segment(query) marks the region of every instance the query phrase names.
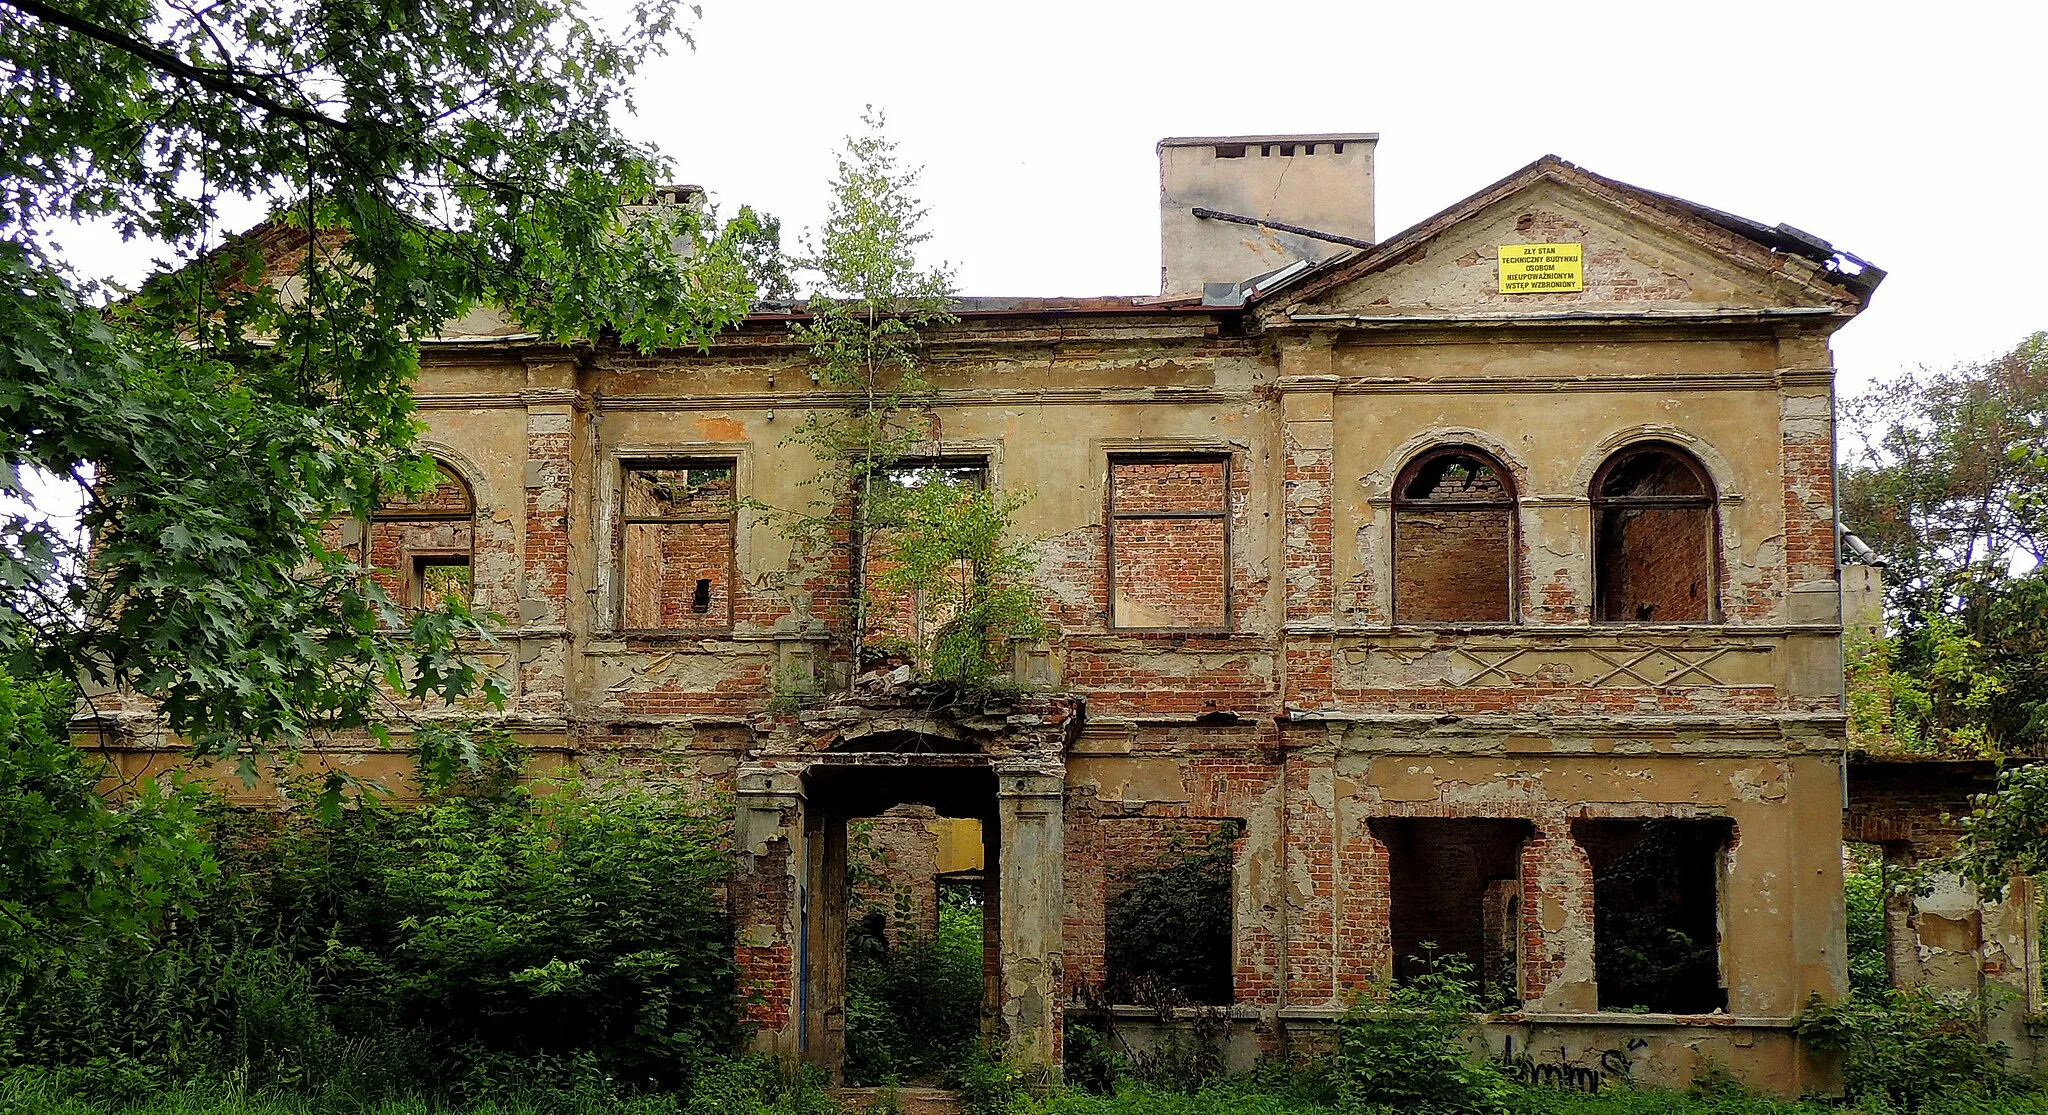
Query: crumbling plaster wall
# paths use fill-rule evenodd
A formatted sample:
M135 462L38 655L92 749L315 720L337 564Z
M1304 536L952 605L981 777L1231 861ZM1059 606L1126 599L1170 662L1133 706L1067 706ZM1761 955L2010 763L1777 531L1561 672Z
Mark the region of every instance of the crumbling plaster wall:
M1990 1034L2013 1050L2018 1068L2041 1063L2037 1029L2025 1021L2045 1008L2039 926L2041 897L2035 879L2015 875L2000 901L1988 901L1975 886L1951 872L1927 871L1925 892L1886 895L1887 968L1892 986L1974 996L1984 995ZM1858 761L1849 767L1845 832L1847 839L1881 846L1886 863L1898 867L1922 865L1949 855L1962 831L1958 818L1967 815L1973 796L1995 788L1996 770L1991 762L1895 758Z
M1067 757L1060 899L1066 989L1101 980L1104 823L1238 818L1246 823L1237 873L1233 970L1240 1049L1277 1049L1327 1022L1389 964L1387 855L1367 823L1378 816L1526 819L1522 1027L1552 1027L1593 1008L1590 879L1569 827L1576 817L1719 816L1738 827L1723 899L1731 1005L1713 1034L1781 1051L1750 1058L1776 1087L1793 1048L1782 1027L1808 993L1842 990L1839 860L1825 853L1840 836L1831 562L1808 547L1831 496L1815 462L1826 447L1827 354L1822 329L1723 326L1353 334L1318 328L1233 338L1214 314L968 321L933 347L930 373L944 394L929 418L947 450L987 454L993 486L1032 493L1017 529L1043 539L1041 573L1058 634L1042 655L1053 677L1088 697L1087 723ZM807 564L770 520L749 509L736 517L733 629L665 634L620 632L612 536L621 460L736 459L742 495L774 507L808 507L816 465L784 440L816 402L803 358L778 323L763 323L698 354L434 356L421 378L429 436L478 492L477 593L505 617L520 695L507 720L610 777L658 771L740 793L742 876L734 891L742 967L767 979L754 1022L791 1035L800 792L787 769L759 763L769 701L796 676L832 672L825 632L845 607L844 566ZM1648 434L1692 448L1720 487L1723 626L1592 625L1587 483L1607 452ZM1387 612L1388 503L1393 475L1414 452L1449 441L1480 446L1504 462L1519 489L1518 626L1395 629ZM1226 452L1231 460L1232 627L1218 634L1111 630L1103 543L1109 456L1136 451ZM1641 1018L1624 1025L1693 1036L1684 1024Z
M933 348L929 373L945 387L942 405L927 416L938 450L987 458L991 485L1034 494L1018 515L1017 531L1045 539L1042 576L1062 637L1056 650L1067 680L1110 709L1127 700L1157 705L1175 699L1190 710L1257 709L1271 702L1279 677L1270 652L1241 636L1271 631L1278 598L1268 556L1277 550L1256 484L1272 455L1258 396L1272 371L1252 347L1173 320L1118 323L1109 337L1056 346L1038 342L1035 330L1005 330L1003 347L983 343L975 330ZM614 356L587 374L595 480L585 488L581 566L597 571L578 622L591 632L584 658L591 673L580 697L589 714L660 720L714 715L749 697L764 701L789 680L789 642L811 640L814 665L825 671L823 633L844 615L844 569L806 560L768 514L744 509L739 515L734 547L740 573L730 634L648 635L615 631L619 588L607 544L620 460L663 458L737 459L741 493L769 508L815 511L817 466L805 447L783 442L806 419L813 395L802 353L780 339L747 344L759 350L711 358ZM1108 628L1108 582L1102 547L1109 453L1224 452L1232 458L1231 535L1233 634L1169 639Z

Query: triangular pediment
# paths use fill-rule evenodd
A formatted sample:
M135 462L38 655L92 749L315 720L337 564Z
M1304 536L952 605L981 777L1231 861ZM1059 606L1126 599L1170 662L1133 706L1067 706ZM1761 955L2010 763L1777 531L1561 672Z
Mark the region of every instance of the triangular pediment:
M1847 317L1859 311L1881 271L1849 273L1859 262L1796 230L1773 229L1592 174L1548 156L1379 245L1331 262L1292 286L1262 298L1268 313L1300 320L1318 315L1533 317L1635 315L1685 317L1720 314L1829 313ZM1509 245L1576 245L1582 263L1582 291L1503 290L1499 251Z

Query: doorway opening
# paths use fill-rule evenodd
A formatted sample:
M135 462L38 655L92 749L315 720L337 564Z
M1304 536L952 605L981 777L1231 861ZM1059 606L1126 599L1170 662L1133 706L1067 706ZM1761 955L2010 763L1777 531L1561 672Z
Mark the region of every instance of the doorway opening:
M1000 955L998 930L996 784L991 769L957 756L919 755L928 765L852 765L816 767L805 781L812 868L805 908L804 1016L806 1058L849 1086L950 1086L991 1035L999 1009Z

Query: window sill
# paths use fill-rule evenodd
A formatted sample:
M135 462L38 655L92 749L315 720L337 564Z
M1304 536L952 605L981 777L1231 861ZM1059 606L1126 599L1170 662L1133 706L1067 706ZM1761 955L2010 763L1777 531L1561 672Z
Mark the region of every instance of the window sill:
M1183 1005L1161 1009L1153 1006L1127 1004L1111 1005L1103 1008L1112 1018L1164 1022L1188 1021L1204 1017L1212 1017L1219 1012L1228 1013L1232 1018L1252 1019L1257 1017L1258 1011L1254 1004L1233 1004ZM1069 1010L1081 1010L1070 1006Z
M1183 639L1218 639L1241 638L1265 639L1264 635L1252 632L1245 632L1229 628L1115 628L1111 627L1097 632L1071 632L1068 637L1095 638Z
M698 641L706 639L725 640L732 638L733 629L730 625L725 627L687 630L675 629L630 630L607 633L601 637L609 641L637 644L664 645Z
M1797 1025L1797 1017L1731 1015L1726 1013L1682 1014L1599 1011L1585 1013L1523 1010L1477 1013L1469 1016L1482 1023L1503 1024L1626 1027L1687 1027L1721 1029L1791 1029ZM1304 1023L1333 1023L1342 1018L1348 1009L1340 1006L1297 1006L1279 1008L1279 1017L1283 1020ZM1146 1008L1130 1008L1140 1011L1142 1016L1157 1017L1157 1012ZM1123 1009L1112 1007L1113 1014Z

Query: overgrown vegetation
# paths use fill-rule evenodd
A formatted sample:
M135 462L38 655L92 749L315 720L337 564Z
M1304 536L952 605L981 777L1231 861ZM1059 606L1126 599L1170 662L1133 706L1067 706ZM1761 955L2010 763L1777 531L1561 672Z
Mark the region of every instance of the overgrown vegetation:
M2048 380L2048 334L2034 334L1997 359L1902 376L1845 405L1846 428L1861 444L1845 439L1841 473L1842 515L1885 563L1887 632L1877 640L1852 647L1850 681L1852 728L1859 744L1873 750L1988 758L2048 755Z
M1205 843L1198 846L1179 840L1154 861L1112 864L1109 898L1105 906L1105 983L1102 994L1112 1003L1149 1005L1168 1009L1194 1004L1230 1004L1233 994L1232 951L1235 843L1243 831L1235 821L1220 825Z
M892 940L874 928L880 923L863 919L849 928L847 986L847 1078L852 1084L873 1085L924 1082L951 1084L981 1052L981 1011L984 993L984 908L950 895L939 902L936 931L926 935L912 925Z
M1882 996L1888 993L1890 986L1885 906L1893 886L1881 852L1876 846L1851 844L1845 847L1844 868L1847 955L1851 994L1859 997Z
M869 116L867 133L848 138L833 184L833 198L816 252L801 263L818 280L794 337L809 349L813 381L846 405L812 409L789 441L807 448L817 464L810 507L779 515L787 532L815 557L846 546L856 582L847 654L856 671L894 659L908 662L932 679L978 687L1006 669L1002 654L1011 641L1041 636L1045 621L1027 577L1036 563L1011 527L1025 497L988 485L986 459L950 456L934 410L935 388L923 375L923 332L951 323L952 272L918 263L925 211L913 195L919 172L902 165L878 115Z
M862 904L848 908L846 991L846 1079L856 1085L958 1083L971 1065L983 1058L981 1023L985 987L985 908L976 887L935 887L935 924L929 932L918 921L919 896L913 890L935 885L930 878L905 878L891 860L890 846L876 838L871 820L850 823L847 868L848 894L866 896Z
M439 787L419 806L389 807L367 798L333 815L294 809L281 816L230 811L190 788L108 804L91 791L101 770L49 729L59 717L46 702L39 726L17 683L0 685L9 772L43 768L34 789L3 796L10 923L19 926L0 972L0 1066L40 1070L55 1087L111 1101L194 1087L323 1096L334 1102L417 1096L464 1100L537 1092L607 1096L683 1088L736 1047L730 931L720 892L728 865L724 807L674 790L554 782Z
M1470 964L1461 956L1438 957L1400 985L1380 988L1358 1000L1340 1022L1333 1067L1342 1108L1361 1111L1429 1111L1455 1115L1489 1115L1508 1111L1513 1088L1495 1063L1474 1057L1469 1049L1480 1008Z
M1842 1052L1847 1096L1871 1108L1916 1111L1933 1102L1989 1101L2034 1090L2032 1084L2006 1071L2007 1047L1987 1040L1981 1024L1982 1005L1974 997L1911 991L1888 991L1830 1004L1814 999L1800 1018L1799 1034L1818 1049Z

